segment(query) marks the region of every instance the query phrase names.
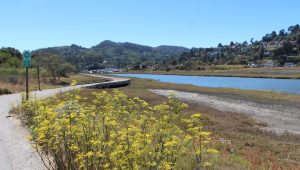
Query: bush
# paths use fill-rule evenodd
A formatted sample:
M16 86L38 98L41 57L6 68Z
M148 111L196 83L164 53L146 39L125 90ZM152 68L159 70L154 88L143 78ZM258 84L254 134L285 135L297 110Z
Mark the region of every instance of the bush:
M15 85L19 82L19 76L18 76L11 75L7 77L7 81L12 84Z
M0 95L8 94L12 94L12 92L7 89L4 89L0 88Z
M137 98L132 99L117 91L110 94L105 91L93 93L96 99L89 103L86 99L72 93L68 93L64 100L50 99L43 101L38 101L34 100L23 103L19 112L25 111L28 116L32 131L32 136L31 140L36 144L36 149L46 163L49 169L191 169L203 166L209 166L208 158L212 156L219 151L209 148L211 133L204 131L199 114L195 114L189 119L182 119L182 110L187 106L173 97L169 97L168 101L153 107L151 107L144 101Z

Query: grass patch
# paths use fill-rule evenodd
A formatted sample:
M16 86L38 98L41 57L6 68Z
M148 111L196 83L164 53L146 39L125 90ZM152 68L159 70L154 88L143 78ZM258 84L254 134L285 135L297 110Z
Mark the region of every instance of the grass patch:
M11 94L6 92L16 93L25 91L25 74L22 69L16 70L6 69L2 69L0 72L1 77L0 80L0 89L5 89L8 91L2 91L2 94L0 91L0 95L7 94ZM74 74L67 77L63 77L58 81L54 84L48 76L42 71L40 79L41 84L41 90L46 89L56 88L64 86L71 85L70 84L72 80L76 80L78 85L79 84L98 83L106 81L100 78L93 77ZM39 89L38 86L38 81L36 71L35 69L29 69L29 90L31 91L35 91Z
M71 75L68 77L62 77L60 81L64 83L64 84L68 84L68 85L74 80L76 80L78 85L84 84L97 83L103 82L107 80L105 80L101 79L101 78L89 76L80 75L78 74L73 74L75 75Z

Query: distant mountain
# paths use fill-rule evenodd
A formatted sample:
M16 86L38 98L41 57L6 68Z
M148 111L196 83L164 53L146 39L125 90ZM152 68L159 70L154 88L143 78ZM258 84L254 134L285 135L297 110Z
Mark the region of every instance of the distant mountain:
M77 70L88 69L94 69L107 67L126 68L137 68L149 66L156 65L161 63L168 58L174 58L180 55L181 53L189 51L188 48L173 46L161 45L163 46L153 47L126 42L123 43L110 41L111 40L105 40L99 44L90 48L85 48L74 44L70 46L53 47L41 49L34 51L34 54L39 56L48 55L56 55L60 56L64 58L69 62L77 66Z
M162 46L159 46L154 48L152 48L156 51L161 54L164 54L169 55L167 54L177 55L175 56L182 54L184 52L188 51L189 49L184 47L176 46L160 45Z
M141 45L128 42L122 43L118 43L108 40L106 40L95 46L91 47L91 49L100 50L106 50L110 48L118 48L119 50L123 50L134 51L140 53L146 52L150 52L152 51L152 47L148 46Z

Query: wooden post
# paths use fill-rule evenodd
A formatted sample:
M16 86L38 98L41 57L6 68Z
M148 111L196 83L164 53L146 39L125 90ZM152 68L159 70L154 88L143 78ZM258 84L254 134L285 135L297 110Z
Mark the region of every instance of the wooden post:
M41 91L40 84L40 68L41 67L37 66L37 70L38 78L38 87L39 91Z
M26 67L26 100L30 99L29 98L29 94L27 93L29 93L28 80L28 67Z

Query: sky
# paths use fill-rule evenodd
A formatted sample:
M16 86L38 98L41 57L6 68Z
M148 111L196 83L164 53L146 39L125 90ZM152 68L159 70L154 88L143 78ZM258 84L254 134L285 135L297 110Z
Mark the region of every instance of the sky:
M300 24L300 0L25 0L0 0L0 47L14 47L20 50L33 50L47 47L68 45L75 44L85 47L90 47L98 44L104 40L110 40L118 42L129 42L152 46L167 45L171 45L184 46L189 48L194 47L213 47L218 45L218 43L227 44L231 41L238 42L248 41L252 38L260 40L262 36L275 30L287 29L290 25Z

